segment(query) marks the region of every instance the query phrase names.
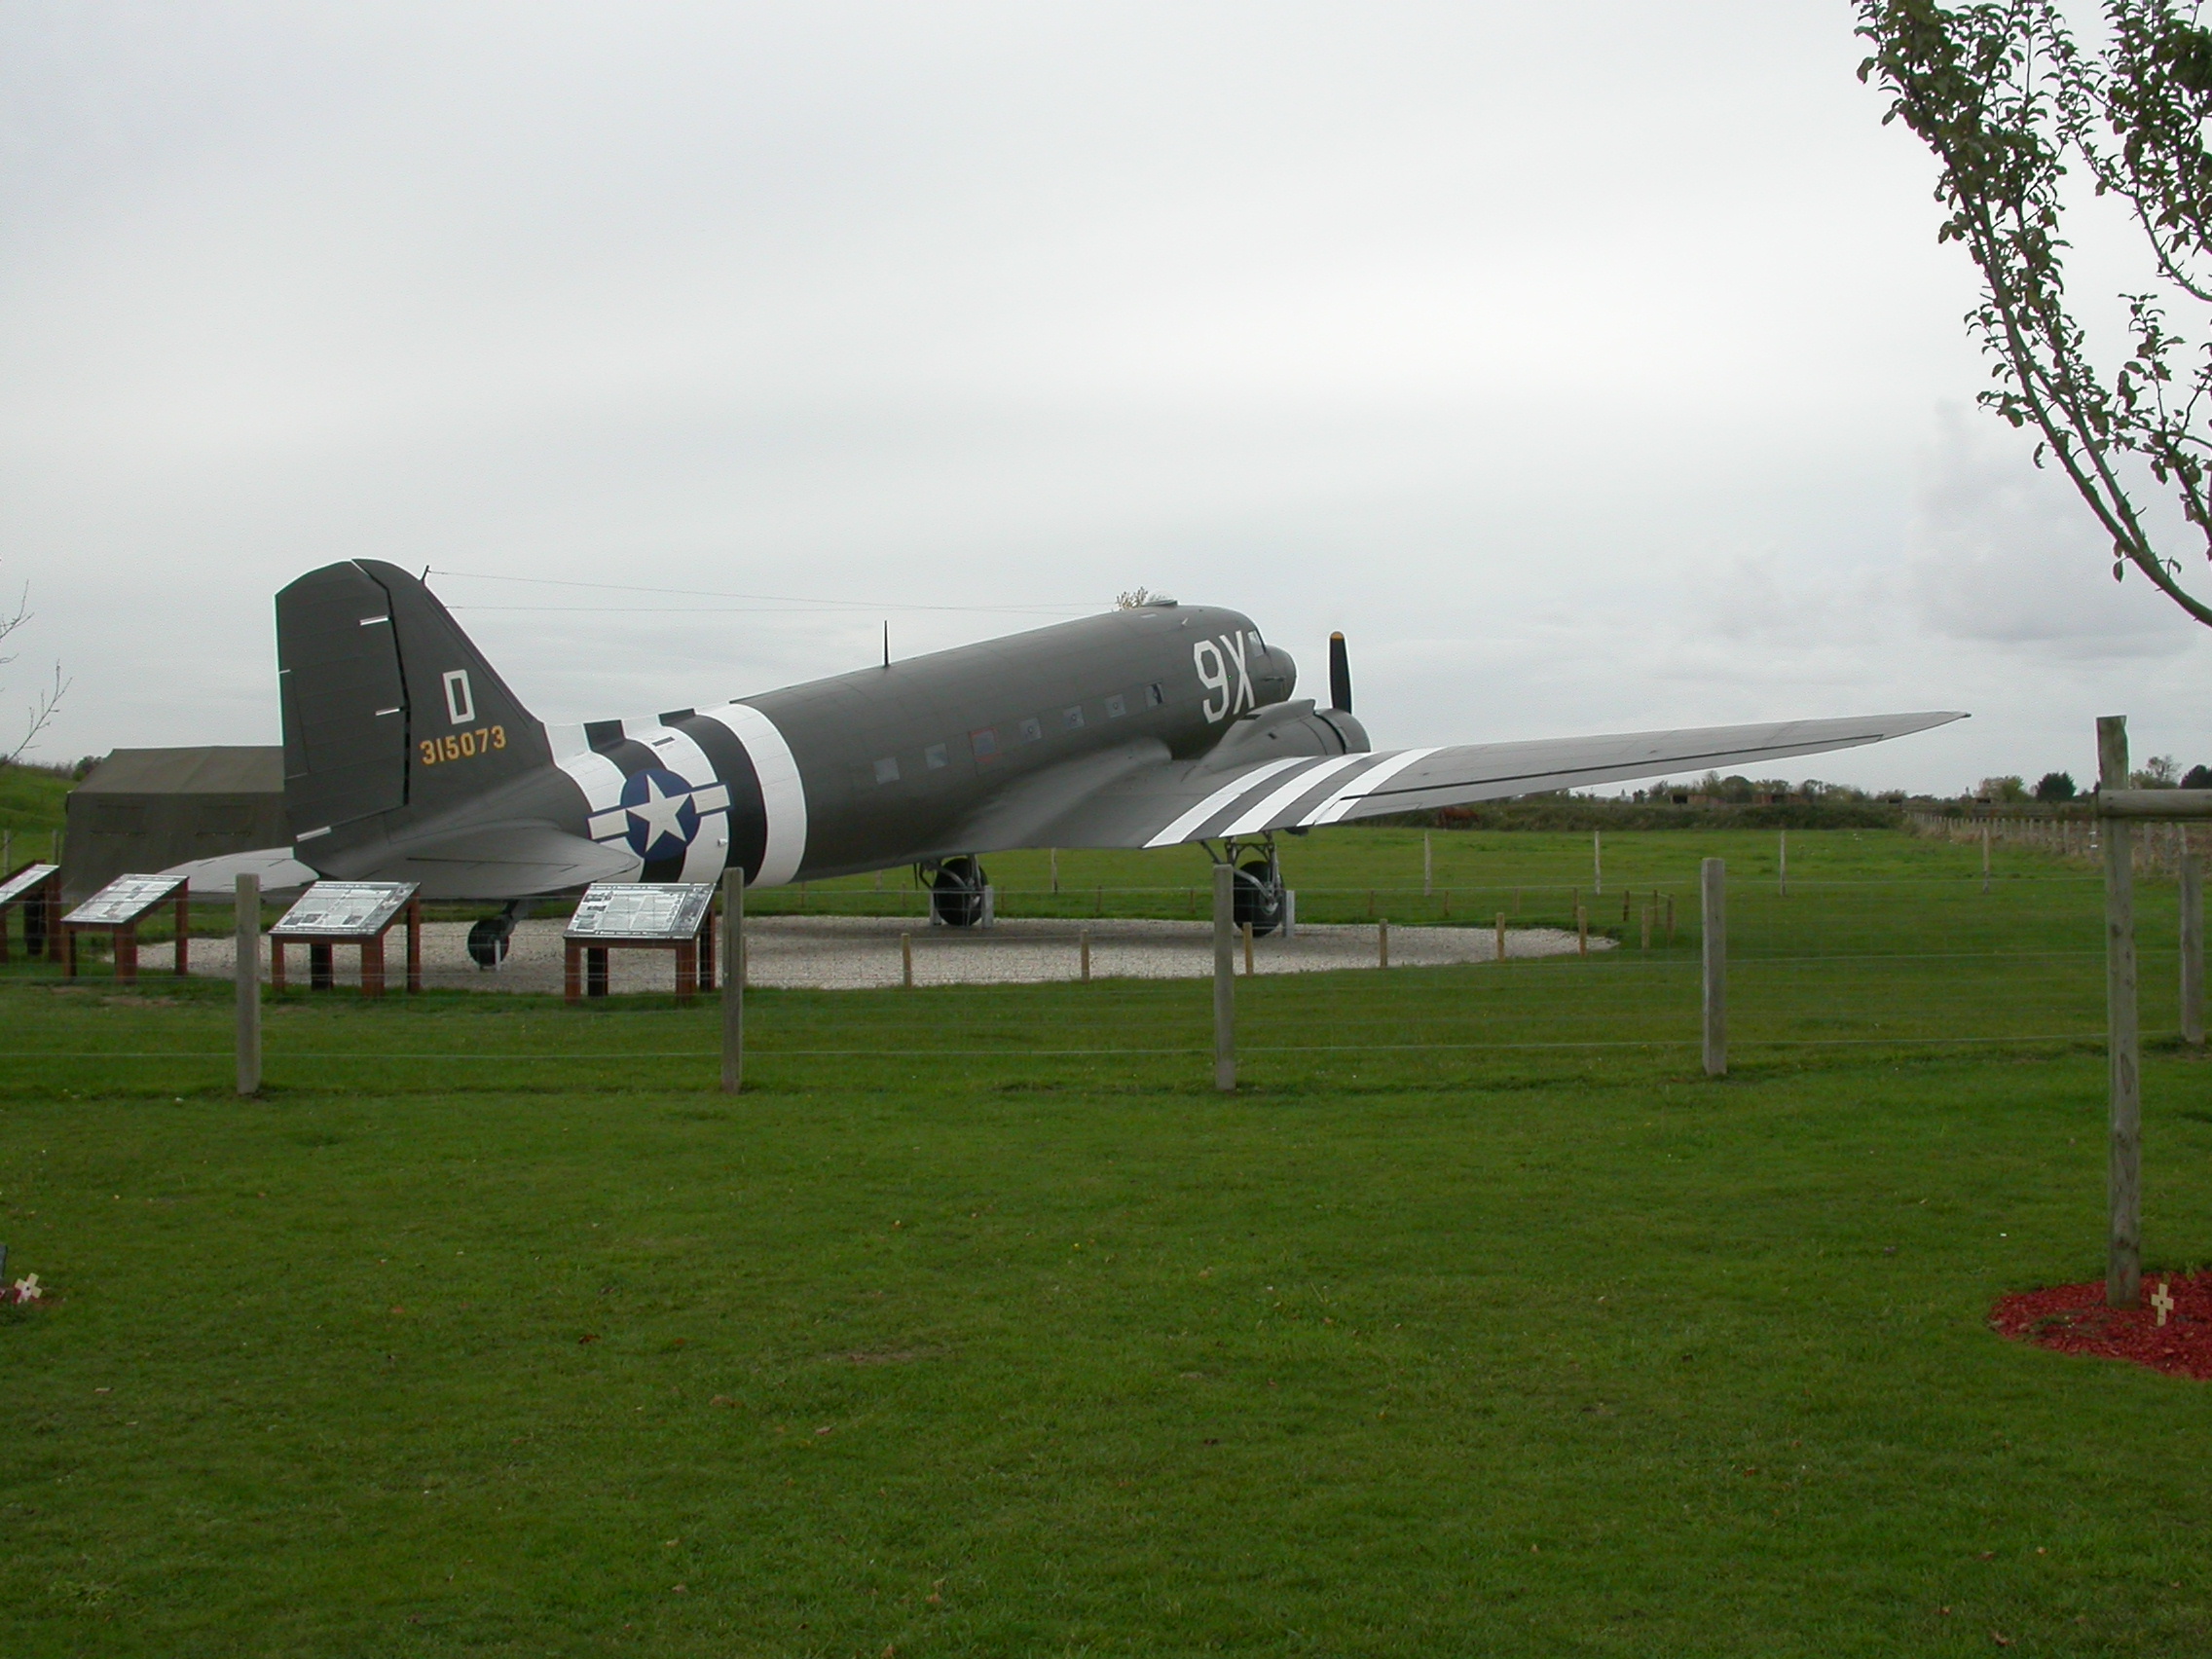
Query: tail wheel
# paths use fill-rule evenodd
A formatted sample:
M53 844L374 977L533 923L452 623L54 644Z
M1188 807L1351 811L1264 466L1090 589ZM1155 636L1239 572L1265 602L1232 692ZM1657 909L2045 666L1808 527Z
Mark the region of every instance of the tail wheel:
M1240 927L1249 923L1255 936L1263 937L1276 932L1282 924L1285 905L1283 888L1278 867L1267 859L1252 859L1235 870L1233 885L1234 920Z
M987 877L978 860L962 856L942 861L932 880L931 905L934 918L942 924L955 927L974 927L983 920L983 894Z

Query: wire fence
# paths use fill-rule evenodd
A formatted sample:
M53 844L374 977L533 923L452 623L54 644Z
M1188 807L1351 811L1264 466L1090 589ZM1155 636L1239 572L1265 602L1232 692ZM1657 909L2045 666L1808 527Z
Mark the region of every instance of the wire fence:
M1583 1065L1623 1058L1694 1072L1700 1036L1701 941L1694 885L1662 880L1601 891L1533 885L1308 890L1298 901L1301 931L1449 926L1469 912L1486 938L1503 914L1510 928L1590 929L1591 951L1384 971L1269 973L1300 940L1254 940L1254 963L1264 971L1235 982L1236 1050L1246 1085L1429 1085L1495 1076L1499 1067ZM2102 1044L2105 1039L2102 885L2095 876L2056 866L1985 884L1976 876L1736 881L1726 895L1730 1055L1737 1066L1894 1050L1901 1053ZM749 1082L772 1088L887 1086L921 1079L1056 1088L1072 1081L1204 1088L1214 1045L1206 930L1191 930L1189 977L1077 977L1082 915L1032 917L1031 942L1066 950L1065 974L1047 982L944 984L865 992L750 989L745 1029ZM480 994L385 999L292 990L270 1002L265 1073L273 1088L714 1088L719 1032L712 995L686 1006L662 993L580 1005ZM8 1053L15 1088L38 1091L219 1085L231 1060L224 1007L209 988L156 1010L174 982L146 970L126 994L95 969L31 1028L18 1023ZM2147 1043L2174 1039L2180 1030L2178 909L2173 888L2147 881L2137 896L2144 1028ZM1106 889L1090 915L1115 914L1113 904L1174 920L1176 889ZM18 961L9 980L60 987L48 965ZM1071 896L1016 891L1001 916Z

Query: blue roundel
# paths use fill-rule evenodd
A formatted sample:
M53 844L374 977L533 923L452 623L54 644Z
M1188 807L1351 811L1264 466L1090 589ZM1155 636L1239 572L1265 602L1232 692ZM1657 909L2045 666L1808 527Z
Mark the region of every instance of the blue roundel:
M626 814L626 838L633 851L647 863L682 856L697 832L701 817L692 797L693 786L678 774L659 768L647 768L627 778L620 799Z

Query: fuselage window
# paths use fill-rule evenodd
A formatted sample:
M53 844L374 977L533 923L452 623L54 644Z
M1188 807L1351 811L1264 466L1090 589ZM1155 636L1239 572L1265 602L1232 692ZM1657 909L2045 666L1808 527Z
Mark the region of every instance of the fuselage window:
M947 747L943 744L937 744L926 748L924 756L926 765L933 770L945 767L948 763Z
M1042 734L1041 722L1035 717L1021 719L1018 726L1019 740L1025 744L1041 740Z
M1161 684L1155 682L1148 685L1146 689L1146 707L1153 707L1161 706L1165 700Z
M998 749L994 728L984 728L971 733L971 741L975 755L979 761L996 756Z
M886 757L875 760L873 768L875 781L879 785L898 781L900 777L900 768L896 757Z
M1080 705L1066 709L1063 714L1063 722L1065 727L1072 730L1081 728L1085 722L1084 714Z
M1105 698L1105 711L1109 719L1123 718L1126 712L1125 698L1119 694Z

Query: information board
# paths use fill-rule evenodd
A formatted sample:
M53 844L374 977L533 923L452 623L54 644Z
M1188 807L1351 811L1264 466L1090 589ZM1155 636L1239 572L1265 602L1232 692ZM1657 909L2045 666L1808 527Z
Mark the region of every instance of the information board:
M161 903L175 896L185 885L182 878L163 875L125 874L108 883L62 918L64 924L124 925L139 919Z
M59 866L52 864L33 864L0 885L0 904L11 903L37 886L56 871Z
M297 901L272 930L272 936L347 940L374 938L384 933L417 891L420 884L400 882L317 881Z
M708 914L714 894L713 884L594 883L588 888L565 933L565 940L598 943L629 941L682 941L696 937Z

